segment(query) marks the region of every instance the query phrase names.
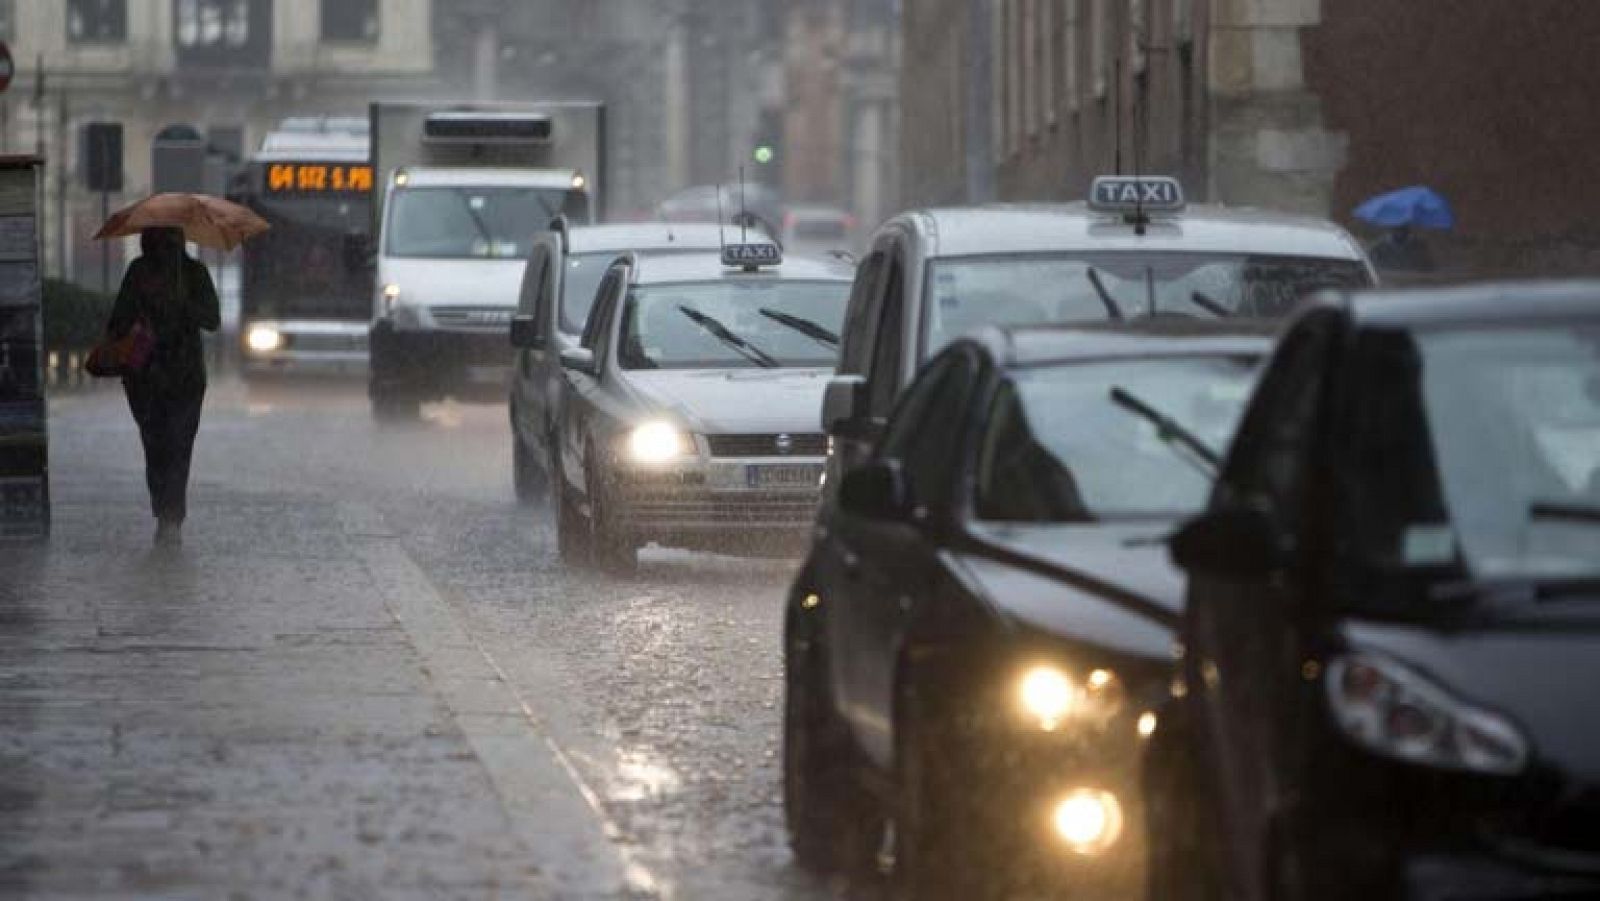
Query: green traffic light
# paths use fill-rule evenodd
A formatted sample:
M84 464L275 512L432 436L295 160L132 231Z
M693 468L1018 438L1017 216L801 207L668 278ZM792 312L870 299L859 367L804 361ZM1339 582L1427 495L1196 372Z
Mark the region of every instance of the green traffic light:
M756 148L754 152L754 158L757 163L764 164L768 164L774 159L775 155L774 149L771 146L763 145Z

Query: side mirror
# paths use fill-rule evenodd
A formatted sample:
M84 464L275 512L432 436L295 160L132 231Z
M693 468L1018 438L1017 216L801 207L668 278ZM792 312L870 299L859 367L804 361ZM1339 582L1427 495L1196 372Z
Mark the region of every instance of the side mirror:
M560 354L561 365L565 369L584 373L592 376L597 374L597 368L593 353L590 349L577 347L563 349Z
M866 380L859 375L837 376L830 380L825 390L821 424L825 433L836 434L849 430L851 424L864 413L866 405Z
M538 332L535 317L527 315L518 315L513 317L511 324L510 339L512 346L521 349L543 349L544 345L543 337Z
M875 460L846 473L840 483L839 498L840 507L850 513L872 519L898 519L904 517L908 506L908 497L902 470L897 460Z
M1230 503L1218 507L1188 522L1171 539L1169 544L1172 561L1189 574L1213 575L1239 579L1258 579L1283 568L1291 561L1290 541L1271 514L1258 506L1240 503Z

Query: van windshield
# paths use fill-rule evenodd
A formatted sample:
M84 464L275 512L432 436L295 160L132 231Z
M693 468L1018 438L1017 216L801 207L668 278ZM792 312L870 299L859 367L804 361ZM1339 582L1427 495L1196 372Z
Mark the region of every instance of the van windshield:
M417 187L397 191L390 197L387 249L388 256L439 259L527 258L533 237L565 209L583 209L583 193L559 188L475 187Z
M1307 294L1326 288L1360 288L1372 283L1366 267L1356 260L1289 256L1175 252L1121 251L1040 256L988 256L937 260L929 267L923 355L930 356L960 335L987 326L1054 322L1106 320L1114 306L1127 320L1152 316L1214 318L1220 314L1254 317L1282 317Z

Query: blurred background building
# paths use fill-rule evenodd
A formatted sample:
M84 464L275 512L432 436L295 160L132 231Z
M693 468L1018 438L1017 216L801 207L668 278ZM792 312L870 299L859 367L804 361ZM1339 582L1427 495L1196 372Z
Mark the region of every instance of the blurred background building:
M1600 272L1600 226L1591 213L1600 203L1600 181L1586 153L1600 137L1600 120L1587 112L1600 94L1600 68L1588 63L1600 27L1600 5L1586 0L1405 0L1274 0L913 0L904 4L904 64L901 70L901 199L908 205L994 199L1080 199L1096 173L1140 170L1181 175L1194 198L1302 211L1350 222L1350 212L1364 197L1411 184L1428 184L1452 200L1460 223L1452 234L1430 236L1447 268L1458 274Z
M836 205L871 225L896 209L899 1L891 0L0 0L0 38L9 44L19 70L10 91L0 97L0 152L38 153L49 159L45 272L94 287L100 283L100 249L87 240L100 219L100 195L85 186L84 125L102 121L122 123L123 186L110 199L113 208L152 191L151 145L167 127L201 138L212 151L206 187L221 192L229 168L253 150L272 125L289 116L364 116L373 100L408 99L468 100L597 99L607 102L611 209L620 216L649 217L661 200L688 186L734 181L740 169L795 201Z

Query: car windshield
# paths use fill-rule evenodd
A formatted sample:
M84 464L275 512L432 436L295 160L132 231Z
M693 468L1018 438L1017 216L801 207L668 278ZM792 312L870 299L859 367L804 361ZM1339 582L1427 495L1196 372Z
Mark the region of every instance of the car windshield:
M496 187L419 187L396 191L390 201L387 250L389 256L446 259L475 258L527 258L533 236L549 224L575 198L580 207L582 195L564 189Z
M1256 377L1261 359L1250 355L1160 358L1081 363L1024 370L1000 389L980 449L975 508L979 519L994 521L1079 522L1129 518L1175 518L1202 508L1212 485L1205 466L1174 432L1180 430L1214 452L1226 450ZM1150 416L1135 411L1135 406L1160 415L1178 427L1164 430Z
M1359 338L1363 403L1351 418L1350 529L1369 564L1389 568L1464 568L1474 576L1491 579L1600 577L1600 320L1578 324L1446 329L1410 333L1373 329Z
M623 369L714 369L719 368L832 367L837 360L839 332L850 287L848 282L783 280L763 277L747 279L729 278L711 282L646 286L633 289L626 300L618 359Z
M1128 320L1150 316L1214 318L1223 315L1274 317L1284 315L1306 294L1324 288L1366 286L1371 279L1364 265L1354 260L1285 256L1143 251L1045 256L1002 256L936 260L930 265L923 346L928 357L962 334L985 326L1108 319L1113 308Z

